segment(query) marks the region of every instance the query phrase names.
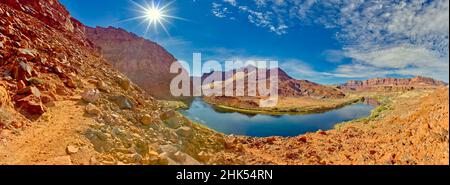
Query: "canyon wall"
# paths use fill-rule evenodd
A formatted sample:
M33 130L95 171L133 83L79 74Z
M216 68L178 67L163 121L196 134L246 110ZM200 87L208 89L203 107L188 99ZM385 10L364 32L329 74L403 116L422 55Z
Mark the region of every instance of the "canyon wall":
M106 28L99 27L93 28L87 27L86 32L88 37L99 49L102 55L117 69L127 75L130 79L141 87L149 94L159 99L173 99L170 92L170 86L171 80L178 74L170 74L170 66L177 61L171 54L162 47L156 43L138 36L123 29L110 27Z

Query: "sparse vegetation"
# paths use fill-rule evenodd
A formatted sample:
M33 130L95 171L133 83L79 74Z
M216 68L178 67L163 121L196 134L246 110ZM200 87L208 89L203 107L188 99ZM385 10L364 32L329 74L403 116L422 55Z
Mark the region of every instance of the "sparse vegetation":
M32 78L28 79L28 82L32 83L30 84L38 85L42 85L46 82L44 80L36 77L30 77Z
M177 110L181 109L185 109L189 108L188 104L182 101L174 101L162 100L160 101L161 103L165 108Z

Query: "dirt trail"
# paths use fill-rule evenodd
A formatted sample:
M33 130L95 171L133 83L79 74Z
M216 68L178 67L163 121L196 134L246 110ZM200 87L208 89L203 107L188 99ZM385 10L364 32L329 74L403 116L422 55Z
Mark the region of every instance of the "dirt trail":
M94 123L94 120L83 115L85 106L80 104L79 101L70 101L56 101L56 106L49 108L48 112L30 126L14 133L10 131L3 131L2 142L0 144L0 164L13 164L17 165L30 164L89 164L90 160L96 153L92 148L89 141L83 137L83 133L89 125ZM69 155L66 150L68 145L73 146L79 150L75 154Z

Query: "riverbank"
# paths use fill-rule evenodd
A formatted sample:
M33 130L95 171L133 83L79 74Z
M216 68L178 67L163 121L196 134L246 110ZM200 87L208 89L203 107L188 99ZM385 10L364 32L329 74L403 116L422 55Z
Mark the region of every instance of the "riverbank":
M355 103L362 102L363 98L364 97L352 95L346 98L334 99L325 99L305 97L299 98L292 98L284 97L279 99L278 103L275 107L263 108L258 106L254 106L259 99L253 98L238 99L237 102L235 97L229 97L229 99L234 99L231 101L221 101L213 97L207 97L203 98L205 102L213 106L217 109L221 111L228 112L236 112L253 115L253 114L278 115L296 115L317 113L321 113L344 107ZM249 107L249 104L254 105Z

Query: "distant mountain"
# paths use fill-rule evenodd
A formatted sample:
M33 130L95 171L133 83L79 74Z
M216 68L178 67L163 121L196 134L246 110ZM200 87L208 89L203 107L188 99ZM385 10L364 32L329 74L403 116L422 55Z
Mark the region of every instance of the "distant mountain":
M322 85L306 80L299 80L295 79L290 76L280 68L277 68L278 72L278 92L279 96L286 97L304 97L306 96L311 97L334 98L340 98L345 96L345 94L338 90L334 88ZM247 83L248 78L250 75L254 75L254 73L266 73L266 79L271 79L270 70L265 68L263 69L258 69L252 66L250 66L240 71L241 75L226 76L226 74L234 74L230 72L213 72L204 74L202 77L203 80L212 75L218 75L222 73L224 84L235 83L236 79L240 78L244 78L245 82L245 91L247 94L248 85L257 85ZM263 78L257 78L257 81ZM233 89L236 90L236 88Z
M358 90L356 91L365 90L382 89L387 90L391 89L392 90L396 90L420 88L430 88L442 86L446 86L447 83L437 80L430 78L418 76L413 78L375 78L367 80L361 81L355 80L351 80L344 84L338 86L339 89L348 90Z
M151 95L159 99L172 99L170 91L170 81L177 75L169 73L171 64L177 61L172 54L167 51L161 46L156 43L138 36L123 29L111 27L106 28L100 27L93 28L87 27L86 32L88 37L99 49L101 53L115 68L124 73L134 82Z

